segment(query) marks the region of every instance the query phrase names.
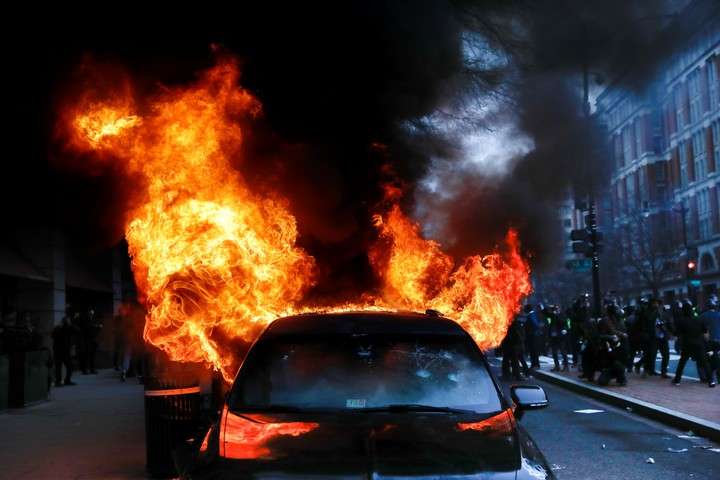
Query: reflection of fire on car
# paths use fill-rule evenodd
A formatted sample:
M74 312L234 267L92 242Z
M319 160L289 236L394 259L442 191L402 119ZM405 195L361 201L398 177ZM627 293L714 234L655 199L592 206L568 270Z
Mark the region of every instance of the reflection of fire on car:
M514 406L503 397L483 355L471 338L457 323L436 314L354 312L302 315L278 319L269 326L249 352L226 399L220 420L207 432L199 447L177 456L180 474L187 479L284 478L478 478L489 479L554 478L542 455L517 420L524 410L545 407L548 400L540 387L518 386L511 388Z

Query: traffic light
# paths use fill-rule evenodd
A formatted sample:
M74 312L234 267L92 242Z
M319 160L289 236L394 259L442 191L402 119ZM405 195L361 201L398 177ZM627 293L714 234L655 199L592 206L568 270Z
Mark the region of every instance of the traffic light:
M572 241L572 251L583 255L589 258L593 256L593 250L601 253L603 245L600 243L603 237L601 232L596 232L593 234L590 228L571 230L570 237Z
M696 267L697 266L695 261L691 260L689 260L687 264L687 266L690 271L694 271Z
M592 248L590 240L590 232L586 229L579 229L575 230L571 230L570 237L572 241L572 251L586 256L592 256Z

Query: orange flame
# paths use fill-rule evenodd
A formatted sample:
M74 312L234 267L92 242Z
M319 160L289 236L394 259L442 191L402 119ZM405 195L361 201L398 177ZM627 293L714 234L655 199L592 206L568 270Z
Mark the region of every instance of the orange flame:
M519 253L519 242L516 230L509 230L506 241L509 252L505 257L497 253L485 256L471 256L453 270L453 262L436 241L422 239L419 226L404 215L397 204L392 204L387 215L375 215L375 225L380 233L380 242L370 251L370 260L383 281L382 299L393 307L419 311L429 308L442 312L457 321L467 330L482 349L494 347L502 341L513 315L517 313L521 299L531 292L529 266Z
M99 162L112 163L126 173L128 181L141 182L134 207L128 212L125 227L136 284L148 311L143 338L168 353L173 360L209 363L222 373L227 382L232 380L238 359L231 342L238 338L251 343L263 326L278 316L309 310L301 300L313 281L314 259L296 245L297 229L284 197L254 193L230 162L239 155L244 132L240 125L260 113L260 105L252 95L238 86L239 72L236 62L225 58L186 88L165 88L161 94L136 105L130 90L109 98L94 98L91 91L63 116L62 128L70 148L94 155ZM322 310L363 309L436 309L456 319L484 349L500 343L522 297L530 292L528 265L520 255L517 234L511 230L507 237L508 255L471 256L457 266L436 242L422 238L419 227L405 216L398 205L401 189L387 188L390 205L373 218L380 237L368 256L383 284L380 292L360 304L330 305Z
M262 197L250 191L238 172L231 167L230 159L239 153L243 133L236 119L257 114L260 105L249 93L236 87L239 73L235 63L227 60L208 71L192 87L167 91L150 102L147 115L139 116L130 98L116 98L100 102L85 100L75 111L73 126L75 145L82 139L86 140L84 147L121 163L128 175L140 175L147 188L139 206L129 213L125 230L133 265L134 276L148 310L144 334L145 340L166 351L174 360L210 362L230 381L236 354L216 339L221 337L251 339L265 324L294 304L312 283L313 259L295 245L297 234L295 219L288 211L283 199Z

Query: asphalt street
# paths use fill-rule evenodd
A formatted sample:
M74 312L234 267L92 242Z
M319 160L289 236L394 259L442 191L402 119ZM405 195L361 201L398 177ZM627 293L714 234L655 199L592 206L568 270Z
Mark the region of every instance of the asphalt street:
M550 406L543 410L527 413L521 421L541 449L559 479L717 479L720 466L720 445L684 432L676 430L627 412L595 401L555 386L531 378L528 383L538 384L544 388L550 400ZM651 457L655 463L647 463ZM578 413L580 409L589 413Z

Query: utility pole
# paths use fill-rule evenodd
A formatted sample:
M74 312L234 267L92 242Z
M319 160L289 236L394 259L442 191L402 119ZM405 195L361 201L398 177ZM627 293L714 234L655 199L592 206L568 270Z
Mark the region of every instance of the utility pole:
M589 238L590 254L592 261L593 306L594 317L599 318L601 315L601 293L599 271L599 238L597 224L597 217L594 186L591 182L588 203L588 214L586 218L586 225L589 231ZM585 119L589 124L590 116L589 91L589 72L587 60L583 64L583 108Z

